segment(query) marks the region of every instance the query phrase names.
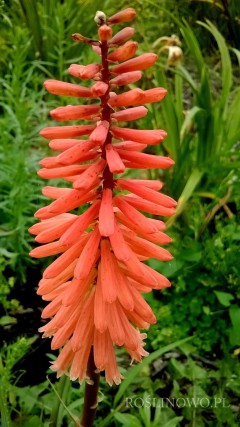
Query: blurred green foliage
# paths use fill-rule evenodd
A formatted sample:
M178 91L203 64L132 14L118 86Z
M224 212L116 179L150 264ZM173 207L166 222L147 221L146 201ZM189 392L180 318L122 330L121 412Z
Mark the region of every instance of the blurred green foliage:
M117 352L122 371L126 379L119 388L109 389L102 380L97 426L102 427L106 425L146 427L239 426L239 399L240 391L238 357L240 353L239 260L240 226L238 216L240 195L239 184L239 104L240 100L239 81L239 27L240 5L238 1L209 1L165 0L161 2L150 0L133 0L131 6L136 8L138 17L134 25L140 52L152 51L159 52L159 59L154 71L150 69L145 72L141 87L148 88L159 85L168 88L168 95L161 105L149 106L149 115L138 123L143 128L165 128L169 135L162 147L154 147L152 152L172 155L176 163L173 169L162 176L159 171L149 172L150 177L164 180L166 191L180 200L177 214L168 221L169 233L173 239L172 252L175 258L167 264L152 259L149 264L171 279L172 288L145 296L157 315L158 322L148 332L147 346L152 355L140 365L129 369L129 360L122 349ZM41 86L45 78L53 78L74 81L67 74L68 65L73 62L87 64L96 58L91 50L71 42L70 34L79 32L87 36L96 36L96 27L93 20L96 10L104 10L110 15L117 11L113 0L50 0L0 0L0 86L0 132L1 136L0 155L0 297L0 324L4 333L16 324L15 314L27 307L20 290L26 294L37 283L31 272L42 269L42 262L30 260L28 253L34 242L27 230L34 223L33 213L46 202L41 193L42 181L37 177L38 161L50 152L38 134L39 130L50 123L48 112L53 106L66 104L65 99L47 95ZM21 385L17 363L29 351L32 341L16 336L16 342L4 345L1 351L0 405L2 426L7 427L12 425L27 426L74 426L74 415L79 413L83 398L83 388L78 389L65 378L54 384L54 379L33 385ZM134 395L143 400L150 398L188 398L227 399L225 404L205 408L200 405L182 407L126 406L126 398ZM158 39L176 33L182 43L184 61L175 67L167 65L166 56ZM119 0L118 9L126 7L126 2ZM192 340L182 343L177 342L190 336ZM18 291L16 299L14 289Z

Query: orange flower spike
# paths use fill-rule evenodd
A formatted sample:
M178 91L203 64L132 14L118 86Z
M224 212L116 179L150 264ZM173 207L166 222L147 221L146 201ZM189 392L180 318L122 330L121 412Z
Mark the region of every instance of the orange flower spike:
M111 16L107 21L110 24L114 24L119 23L132 21L136 16L136 12L134 8L127 8Z
M52 366L57 375L68 374L71 379L82 381L87 377L95 384L90 393L93 398L91 408L95 405L98 377L97 369L105 371L106 382L120 384L122 377L118 370L114 349L114 345L124 346L134 361L139 361L148 354L144 349L145 334L141 334L136 328L147 328L157 320L141 294L171 286L168 280L143 262L151 257L165 261L172 259L169 252L160 246L172 241L163 231L165 227L163 221L146 217L141 211L156 215L166 216L175 213L176 201L159 192L163 184L159 180L117 178L114 174L121 174L129 167L142 169L171 167L174 162L169 158L140 152L150 145L156 145L166 137L166 132L160 129L152 130L141 130L134 124L134 128L117 127L116 123L134 121L145 117L148 111L144 104L158 102L166 96L166 90L160 87L146 90L136 88L117 94L114 90L122 86L137 82L142 76L142 71L155 63L157 56L149 52L134 58L138 45L135 41L127 41L134 35L134 28L126 27L112 35L111 25L132 20L136 14L134 8L128 8L108 18L103 12L97 12L95 20L98 26L99 40L88 38L78 34L71 36L74 40L90 45L99 56L100 63L85 65L72 64L69 68L69 74L81 80L93 79L90 87L48 79L43 86L52 94L88 99L85 105L69 105L53 109L50 114L56 121L91 120L91 124L51 127L43 129L40 134L49 141L49 148L59 152L53 157L46 157L40 161L42 168L38 172L39 176L46 179L63 179L69 182L69 187L44 186L42 194L54 200L34 214L41 221L28 230L36 236L35 240L43 245L30 251L34 258L59 255L45 270L36 293L49 303L42 313L42 318L53 317L50 321L40 329L44 337L53 335L52 349L63 348ZM83 409L82 425L89 425L89 407ZM66 213L87 203L87 209L80 213ZM90 99L100 99L93 104ZM113 66L112 62L123 62Z

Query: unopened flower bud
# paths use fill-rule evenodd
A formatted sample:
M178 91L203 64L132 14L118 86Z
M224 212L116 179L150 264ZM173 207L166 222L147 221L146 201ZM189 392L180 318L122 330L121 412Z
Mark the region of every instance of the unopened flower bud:
M115 24L115 23L126 22L132 21L135 17L136 16L136 12L134 8L128 8L126 9L121 11L113 15L109 18L108 19L108 23Z
M111 27L107 26L109 25L103 24L105 25L100 26L98 30L98 34L101 41L105 41L109 39L112 35L112 31Z
M108 43L109 47L112 46L120 44L126 41L132 37L134 35L135 31L132 27L126 27L114 35L112 39L110 39Z
M91 89L92 93L94 97L99 97L104 95L108 89L108 85L105 83L101 81L99 81L93 85Z

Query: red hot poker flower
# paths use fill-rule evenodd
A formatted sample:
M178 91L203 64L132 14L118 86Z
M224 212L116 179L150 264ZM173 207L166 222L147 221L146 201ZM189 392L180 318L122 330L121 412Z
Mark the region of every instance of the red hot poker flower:
M169 252L160 246L172 241L163 231L165 227L161 220L146 217L142 212L163 216L171 215L175 212L176 202L160 192L163 184L158 180L134 179L118 176L130 167L143 169L154 168L169 168L174 163L170 158L141 153L147 146L159 144L167 135L164 130L144 130L115 126L120 122L130 122L146 116L148 110L142 104L162 101L167 91L161 87L143 91L137 88L120 93L111 92L114 88L138 81L142 75L141 71L151 66L156 60L156 55L150 52L134 58L137 47L137 42L129 41L135 30L128 26L112 36L112 24L131 21L136 15L135 9L129 8L105 19L102 12L97 17L99 41L93 40L94 50L101 55L101 62L85 65L71 64L69 73L80 80L93 79L94 83L89 87L47 79L43 86L52 94L91 99L91 104L58 107L49 113L56 121L87 120L93 123L46 128L41 131L41 135L50 141L49 146L59 154L43 159L40 163L42 167L38 173L44 179L60 178L72 183L72 187L55 188L46 186L42 193L54 201L34 214L40 221L28 230L36 236L35 240L43 245L30 251L34 258L59 255L45 271L39 285L38 294L49 303L43 311L42 317L52 319L40 329L44 336L53 336L52 349L62 349L52 368L59 376L68 372L71 379L77 379L81 382L87 377L87 363L92 352L96 369L105 372L107 382L119 384L122 378L117 366L114 349L116 345L125 347L133 360L139 361L148 354L144 349L144 335L138 329L147 329L156 319L151 309L142 297L142 293L170 286L170 282L143 262L151 257L166 261L172 258ZM86 203L89 207L82 213L67 213ZM122 62L117 65L110 65L117 61Z

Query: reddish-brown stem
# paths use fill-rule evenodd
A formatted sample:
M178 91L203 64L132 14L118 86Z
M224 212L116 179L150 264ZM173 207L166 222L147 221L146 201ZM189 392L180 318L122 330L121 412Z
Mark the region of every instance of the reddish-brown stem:
M81 427L92 427L94 420L97 408L98 400L98 393L100 373L96 372L96 367L94 361L94 357L93 348L92 346L90 353L87 368L87 376L90 381L85 384L84 402L83 411L81 422Z
M109 81L110 75L108 62L107 58L108 54L108 45L107 41L102 41L101 45L102 65L102 81L108 85L108 90L101 98L102 115L101 119L106 121L111 122L111 114L112 108L108 105L109 93ZM103 173L103 188L109 188L113 189L114 187L113 175L110 171L108 165L107 165ZM109 131L106 140L102 148L102 156L105 160L106 154L105 147L107 144L111 144L112 140L112 136Z
M94 357L93 346L92 348L89 357L87 369L87 376L90 381L86 383L85 387L84 402L83 412L82 416L81 425L83 427L92 427L94 420L97 408L97 398L99 383L99 379L100 375L97 373L96 368L94 361ZM102 61L102 76L101 80L108 85L108 89L106 93L101 97L101 102L102 112L101 119L106 121L111 122L111 108L108 104L109 94L109 81L110 75L108 63L107 59L108 53L108 45L107 41L102 41L101 45ZM108 165L104 168L103 177L103 188L109 188L114 189L114 184L113 175L110 171ZM102 158L106 159L106 149L105 151L106 144L111 144L112 140L112 136L109 131L106 140L102 148Z

